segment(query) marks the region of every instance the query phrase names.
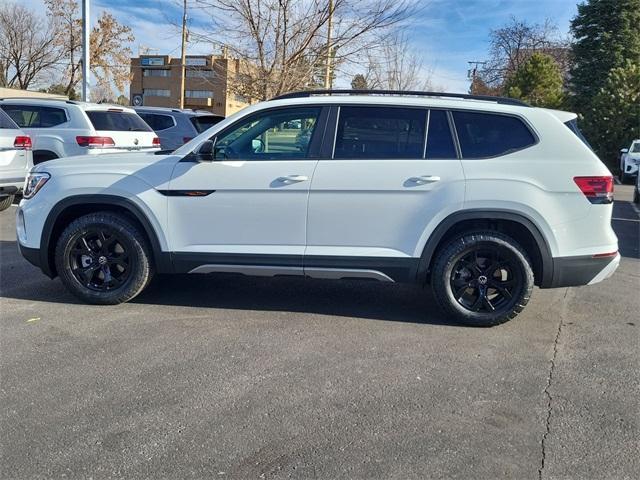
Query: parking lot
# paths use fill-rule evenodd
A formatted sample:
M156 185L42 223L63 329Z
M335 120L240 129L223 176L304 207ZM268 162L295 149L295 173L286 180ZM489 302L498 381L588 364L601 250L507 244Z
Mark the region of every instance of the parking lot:
M632 186L617 186L613 223L619 238L623 262L613 278L595 286L536 291L526 311L510 323L490 329L465 328L446 321L432 303L428 290L402 285L222 276L159 278L134 302L110 308L79 304L56 280L50 281L17 253L13 207L0 214L1 302L0 339L1 479L67 478L392 478L531 479L540 478L612 479L639 478L640 363L640 213L630 202Z

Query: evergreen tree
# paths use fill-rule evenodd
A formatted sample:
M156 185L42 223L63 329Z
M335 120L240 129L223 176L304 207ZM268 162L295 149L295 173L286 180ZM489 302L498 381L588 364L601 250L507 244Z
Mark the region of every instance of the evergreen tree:
M505 87L506 94L511 97L522 99L535 106L550 108L557 108L561 106L563 94L563 80L559 66L551 56L540 53L534 53L508 78Z
M368 85L367 81L364 76L365 75L360 74L356 74L352 79L351 84L351 88L355 90L364 90L368 89Z
M592 99L604 84L610 71L614 68L622 66L628 58L640 63L640 0L588 0L578 6L578 15L572 20L571 29L575 41L572 47L573 59L573 66L571 70L571 87L577 108L584 105L590 105Z
M589 138L600 157L612 167L617 168L618 162L619 149L628 146L633 139L640 138L640 63L628 60L624 66L612 70L606 79L605 84L593 99L591 109L585 116L585 130L589 132Z

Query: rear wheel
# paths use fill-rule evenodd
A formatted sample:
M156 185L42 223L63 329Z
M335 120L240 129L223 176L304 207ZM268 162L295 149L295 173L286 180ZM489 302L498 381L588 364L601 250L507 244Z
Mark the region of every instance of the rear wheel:
M637 184L634 188L633 201L633 203L637 203L636 204L640 203L640 197L639 188Z
M3 211L9 208L12 204L14 200L15 196L14 195L10 195L1 199L0 200L0 211Z
M62 233L57 243L55 255L56 268L63 283L74 295L86 302L96 304L116 304L128 301L140 293L151 280L153 273L150 251L146 239L138 227L122 215L109 212L101 212L83 216L72 222Z
M464 324L487 327L503 323L513 318L524 309L530 298L534 283L534 278L530 263L523 249L511 237L495 232L467 233L453 239L448 245L437 253L432 272L432 289L436 300L444 312Z

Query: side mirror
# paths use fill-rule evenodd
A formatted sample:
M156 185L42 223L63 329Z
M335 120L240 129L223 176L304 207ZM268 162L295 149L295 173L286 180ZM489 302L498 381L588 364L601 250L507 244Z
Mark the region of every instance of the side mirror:
M628 148L623 148L619 151L622 153L628 153Z
M214 144L213 140L206 140L200 147L196 153L196 157L198 161L214 161Z

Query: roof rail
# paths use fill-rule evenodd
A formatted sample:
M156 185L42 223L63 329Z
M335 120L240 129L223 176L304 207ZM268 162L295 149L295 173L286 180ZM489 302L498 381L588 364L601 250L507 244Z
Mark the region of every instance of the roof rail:
M275 97L270 100L274 100L310 97L316 95L389 95L452 98L488 101L500 104L530 107L530 105L523 101L511 98L494 96L465 94L442 92L418 91L388 90L354 89L339 89L321 90L317 90L297 91L283 94Z
M13 97L0 97L0 100L34 100L38 101L42 100L49 101L60 101L65 102L69 104L77 104L82 102L80 102L62 98L42 97L35 96L31 97L22 97L17 96Z

